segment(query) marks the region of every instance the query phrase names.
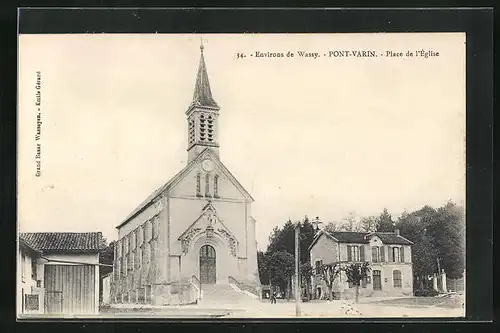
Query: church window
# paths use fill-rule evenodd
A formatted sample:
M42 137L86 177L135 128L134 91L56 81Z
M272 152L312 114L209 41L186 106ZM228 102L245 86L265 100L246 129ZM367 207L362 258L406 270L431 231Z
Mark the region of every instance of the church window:
M218 193L219 181L219 177L220 176L216 175L214 177L214 197L218 197L219 196Z
M205 196L210 196L210 176L211 175L207 174L205 176Z
M209 116L207 121L208 125L207 129L208 139L209 142L213 142L214 140L214 121L212 117L213 116Z
M206 120L203 114L202 114L199 119L200 121L200 139L201 141L205 141L206 139Z
M191 119L189 122L189 144L193 144L195 141L195 124L194 119Z
M201 175L199 174L197 174L197 187L196 192L198 196L201 196Z

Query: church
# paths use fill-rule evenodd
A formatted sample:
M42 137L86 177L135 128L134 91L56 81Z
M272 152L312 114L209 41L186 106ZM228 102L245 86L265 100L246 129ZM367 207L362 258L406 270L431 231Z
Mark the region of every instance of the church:
M257 293L260 285L257 262L256 222L251 213L252 197L225 166L219 156L218 125L219 107L212 95L202 45L193 98L186 112L186 133L188 137L187 156L187 165L162 186L154 192L124 219L117 227L118 239L115 244L114 268L110 299L116 303L137 303L159 305L186 304L194 303L202 297L204 288L214 285L237 285L241 288Z

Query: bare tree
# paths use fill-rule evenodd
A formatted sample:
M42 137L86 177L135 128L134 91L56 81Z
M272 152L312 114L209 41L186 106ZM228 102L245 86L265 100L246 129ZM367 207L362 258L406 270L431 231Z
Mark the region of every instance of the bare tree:
M341 271L341 267L339 263L329 263L331 264L326 264L322 265L321 270L321 277L325 282L328 288L328 298L333 301L333 284L336 278L340 275Z

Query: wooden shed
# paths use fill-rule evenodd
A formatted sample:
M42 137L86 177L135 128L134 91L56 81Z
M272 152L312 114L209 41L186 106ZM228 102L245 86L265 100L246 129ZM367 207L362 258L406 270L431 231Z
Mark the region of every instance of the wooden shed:
M74 315L97 314L99 310L99 252L102 247L101 241L102 237L100 232L91 232L89 233L23 233L19 237L26 240L42 253L38 260L37 279L40 286L44 288L44 313L50 315Z

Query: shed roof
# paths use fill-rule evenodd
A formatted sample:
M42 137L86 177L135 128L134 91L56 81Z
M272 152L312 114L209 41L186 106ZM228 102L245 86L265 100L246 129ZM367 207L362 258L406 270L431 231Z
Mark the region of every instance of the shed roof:
M102 236L101 232L87 232L83 233L71 232L35 232L33 233L20 233L20 239L21 239L36 249L45 253L49 252L60 253L68 252L75 253L83 253L81 252L92 253L97 252L102 249L101 244Z

